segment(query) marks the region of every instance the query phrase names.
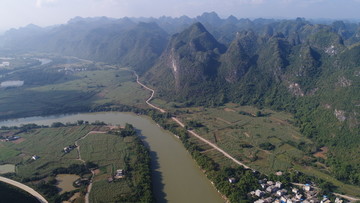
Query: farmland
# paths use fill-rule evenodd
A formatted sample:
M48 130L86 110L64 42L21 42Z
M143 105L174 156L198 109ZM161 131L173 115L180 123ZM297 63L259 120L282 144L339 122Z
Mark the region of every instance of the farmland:
M226 106L218 108L187 109L189 113L182 114L177 116L186 122L193 121L198 121L202 127L195 127L196 131L205 138L210 141L217 144L220 148L224 149L238 159L258 170L268 174L280 170L286 170L292 166L292 160L298 160L303 158L306 154L316 149L310 140L303 137L298 131L298 129L291 124L292 120L291 116L284 113L275 112L270 110L259 110L255 108L246 106L238 106L230 103ZM218 155L211 151L203 152L211 157ZM264 144L273 146L271 150L263 147ZM203 150L208 150L205 145Z
M100 63L95 63L72 58L48 56L52 61L44 65L35 64L28 67L13 67L13 72L3 74L0 78L0 82L17 80L24 81L24 85L20 87L6 87L0 88L0 110L1 114L0 119L21 117L67 113L89 111L104 104L113 106L122 105L129 105L138 107L147 108L145 101L149 94L136 84L133 73L125 69Z
M79 191L85 194L87 185L90 177L91 177L90 166L94 172L93 187L90 196L90 200L114 202L120 198L141 198L136 192L149 193L149 195L144 197L151 199L151 193L150 180L144 179L150 171L149 165L149 159L147 151L137 136L135 135L123 137L115 134L105 134L109 129L105 126L98 126L84 124L80 125L52 128L38 128L17 134L21 137L20 141L2 142L1 150L5 152L9 151L6 157L0 160L3 163L10 163L16 165L16 173L13 178L27 183L33 186L43 193L52 201L56 201L60 199L65 200L71 197L73 193L65 193L57 194L49 188L56 188L56 181L55 176L59 174L78 174L81 178L81 182L79 186L75 191ZM108 179L113 177L117 169L124 169L126 172L125 178L113 180L109 184ZM66 153L63 151L65 147L73 145L77 140L81 150L81 161L79 158L77 148ZM117 188L115 193L110 194L104 189L104 185L108 188ZM141 184L148 185L144 190L135 189ZM83 200L84 196L82 194L77 201ZM89 133L90 131L99 132L105 132L103 133ZM86 160L86 165L82 162ZM34 159L35 154L38 158ZM3 133L8 130L2 130Z

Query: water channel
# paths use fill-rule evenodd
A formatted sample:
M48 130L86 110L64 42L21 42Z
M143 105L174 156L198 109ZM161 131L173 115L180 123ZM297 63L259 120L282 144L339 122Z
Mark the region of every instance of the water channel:
M54 122L74 122L78 120L82 120L92 122L97 121L103 121L107 123L125 125L125 123L130 123L139 130L143 139L150 149L152 160L152 168L154 192L157 202L168 202L191 203L204 202L209 203L224 202L220 195L201 171L195 162L184 148L178 138L157 126L157 124L147 117L139 116L129 113L104 112L106 113L77 114L43 117L32 117L0 122L0 126L11 126L29 123L35 123L39 125L49 125Z

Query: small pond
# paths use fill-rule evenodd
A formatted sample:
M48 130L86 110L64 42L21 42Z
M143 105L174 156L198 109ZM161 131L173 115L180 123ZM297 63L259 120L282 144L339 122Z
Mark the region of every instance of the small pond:
M68 192L77 189L73 186L73 182L80 178L78 175L68 174L60 174L56 176L57 183L57 187L60 189L60 193Z

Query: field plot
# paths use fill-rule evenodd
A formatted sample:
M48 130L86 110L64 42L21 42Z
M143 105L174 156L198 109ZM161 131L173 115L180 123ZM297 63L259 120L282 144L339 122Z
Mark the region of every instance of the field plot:
M21 142L13 141L1 142L1 148L2 152L8 152L4 158L0 159L0 163L16 164L16 178L24 180L32 185L46 184L46 192L49 187L55 188L55 195L54 192L47 198L57 198L61 195L69 195L64 192L72 192L70 196L66 196L66 200L70 198L75 190L85 192L91 176L90 165L95 168L93 172L95 177L91 180L93 184L90 196L90 202L115 202L121 198L128 200L138 200L142 198L141 193L149 192L144 196L151 198L151 194L150 185L146 188L138 189L139 185L150 184L150 170L149 165L150 159L146 149L136 135L129 135L125 137L113 134L106 134L109 129L107 126L101 126L87 125L83 124L78 126L51 128L42 128L32 129L22 133L17 134L20 138ZM9 130L2 130L1 133L10 133ZM66 152L64 151L68 146L73 146ZM77 200L84 200L83 194ZM78 148L74 148L74 142L78 144ZM81 161L79 158L78 149L80 151ZM120 176L118 170L123 170ZM74 187L73 183L79 186ZM40 192L47 193L39 189Z
M82 164L78 159L76 149L66 154L62 151L66 146L73 145L76 140L85 135L95 127L84 125L70 128L69 127L37 129L32 130L31 132L18 134L25 140L20 143L10 142L3 143L3 150L16 151L15 156L9 156L0 160L8 163L17 164L17 175L24 178L29 178L35 176L42 176L50 173L54 169L60 167L67 167L73 164ZM31 158L35 155L39 157L36 161Z
M313 147L312 142L301 135L296 127L291 124L292 120L291 115L284 113L275 112L270 110L261 110L247 106L239 106L232 104L219 108L206 108L202 110L194 109L186 109L189 113L182 114L179 116L184 122L195 121L201 123L202 127L194 128L198 133L209 141L213 142L239 160L265 173L270 173L279 170L285 170L291 167L293 160L298 160L303 158L305 154L311 151ZM204 149L203 153L207 154L216 161L219 159L216 154L193 139L196 142ZM220 165L224 165L224 161L220 161Z

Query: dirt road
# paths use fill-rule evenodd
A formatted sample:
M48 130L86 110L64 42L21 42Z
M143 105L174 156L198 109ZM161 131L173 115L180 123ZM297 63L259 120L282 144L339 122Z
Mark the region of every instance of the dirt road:
M88 135L93 134L104 134L107 132L101 131L91 131L88 133L87 134L76 141L75 142L75 146L77 147L78 155L78 159L76 159L84 163L86 163L84 162L86 161L81 158L80 147L78 144L78 141L85 139ZM90 171L92 172L92 176L90 180L90 184L88 185L87 192L85 196L85 203L89 203L90 202L89 199L89 195L92 187L92 183L94 182L92 182L94 175L94 171Z
M28 186L16 181L3 177L0 176L0 181L1 181L14 186L19 188L29 193L36 198L42 203L48 203L48 201L40 194L33 189Z
M225 156L227 157L233 161L237 164L242 166L247 169L251 169L251 168L236 159L220 148L214 144L207 140L202 137L192 130L186 130L194 136L206 143L221 153ZM178 123L181 127L185 127L185 125L178 119L174 117L172 117L172 121L173 120Z

